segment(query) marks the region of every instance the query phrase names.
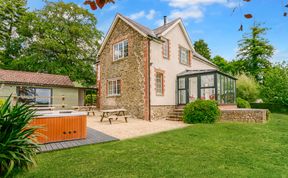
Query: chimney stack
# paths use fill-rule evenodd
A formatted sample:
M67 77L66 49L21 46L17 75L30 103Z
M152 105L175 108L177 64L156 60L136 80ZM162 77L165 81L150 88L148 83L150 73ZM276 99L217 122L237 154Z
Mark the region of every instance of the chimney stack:
M167 23L167 16L164 16L164 25L168 24Z

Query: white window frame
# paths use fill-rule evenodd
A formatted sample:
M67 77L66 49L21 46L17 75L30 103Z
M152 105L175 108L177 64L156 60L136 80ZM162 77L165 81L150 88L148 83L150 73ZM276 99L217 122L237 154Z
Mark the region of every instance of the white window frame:
M181 46L180 47L180 56L179 54L180 59L180 63L185 65L189 65L189 61L190 57L189 56L190 51L187 49Z
M168 39L164 39L164 42L162 47L163 49L163 55L164 59L169 59L169 40Z
M157 72L156 75L156 96L163 96L164 94L164 74L159 72ZM160 81L158 77L158 76L161 76ZM159 81L160 83L160 84L158 83ZM160 89L159 87L160 85Z
M128 40L126 40L128 39L124 40L113 45L113 61L117 61L124 58L128 56L128 51L125 56L125 42L127 45L127 52L128 50ZM118 54L114 54L117 52L118 50ZM121 52L120 50L121 47Z
M108 84L107 88L108 96L120 96L121 94L121 80L119 79L111 79L107 81L107 86Z

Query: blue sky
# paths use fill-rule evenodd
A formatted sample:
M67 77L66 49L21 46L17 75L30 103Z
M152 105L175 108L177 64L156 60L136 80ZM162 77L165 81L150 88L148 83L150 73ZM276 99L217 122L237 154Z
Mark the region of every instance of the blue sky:
M98 21L97 27L106 34L117 12L121 13L150 28L155 28L163 23L163 16L167 15L170 21L178 17L183 17L186 28L192 40L204 39L208 43L213 55L220 55L228 60L232 60L236 55L239 40L247 31L254 21L264 23L264 26L270 28L266 36L275 48L275 54L272 60L274 62L279 62L284 60L288 61L288 17L283 17L284 8L281 5L281 0L253 0L250 2L241 4L241 11L237 9L232 16L233 8L242 0L116 0L116 4L110 4L106 6L101 10L91 11L97 17ZM28 0L28 7L32 10L41 8L45 4L40 0ZM83 5L84 0L63 0L66 2L73 2L88 9L90 7ZM243 19L243 13L248 13L253 12L254 18L250 20ZM242 22L244 29L243 33L237 30Z

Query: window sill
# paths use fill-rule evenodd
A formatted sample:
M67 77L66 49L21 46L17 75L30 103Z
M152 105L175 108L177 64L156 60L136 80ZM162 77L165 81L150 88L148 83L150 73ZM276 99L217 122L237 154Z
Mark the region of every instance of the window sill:
M110 95L105 98L117 98L122 96L120 95Z
M115 63L120 62L128 58L128 56L126 57L124 57L120 59L116 60L112 60L112 63Z
M179 62L180 64L188 67L192 67L191 66L190 64L187 64Z

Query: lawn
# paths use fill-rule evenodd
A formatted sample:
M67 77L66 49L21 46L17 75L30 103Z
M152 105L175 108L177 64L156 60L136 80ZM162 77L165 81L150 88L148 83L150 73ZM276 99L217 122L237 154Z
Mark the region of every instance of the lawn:
M129 140L81 147L73 149L42 154L38 155L38 166L25 173L19 175L19 177L288 177L288 115L280 114L272 114L271 119L267 124L220 123L212 125L195 125L182 129L158 134Z

